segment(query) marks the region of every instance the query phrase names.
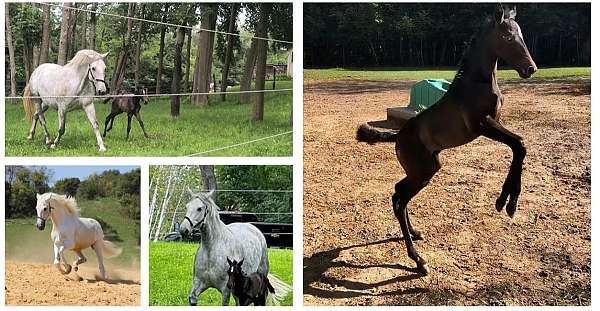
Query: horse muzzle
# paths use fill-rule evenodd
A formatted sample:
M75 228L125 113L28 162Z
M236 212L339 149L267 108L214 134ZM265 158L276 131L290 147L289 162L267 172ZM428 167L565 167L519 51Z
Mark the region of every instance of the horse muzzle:
M45 223L46 221L44 219L40 218L38 218L36 222L36 226L38 230L43 231L45 228Z

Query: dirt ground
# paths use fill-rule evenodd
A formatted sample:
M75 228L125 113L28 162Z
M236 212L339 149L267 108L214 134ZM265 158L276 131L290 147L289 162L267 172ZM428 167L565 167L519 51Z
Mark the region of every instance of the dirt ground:
M94 275L97 271L92 268L80 268L78 275L84 279L76 282L74 271L68 276L62 276L53 265L47 264L30 263L6 261L6 305L54 305L58 306L67 305L92 306L140 306L140 295L139 272L120 270L107 271L110 275L110 281L97 281Z
M405 176L395 157L393 144L368 145L356 142L354 137L357 126L367 121L384 119L387 107L408 104L409 88L415 81L377 81L355 80L306 82L304 93L304 301L306 305L590 305L591 301L591 144L590 78L570 78L557 80L525 80L499 81L505 99L501 120L507 127L522 136L528 151L525 161L521 196L515 218L510 220L505 211L496 212L494 205L507 172L512 155L508 147L484 138L440 154L443 167L424 190L408 204L413 225L423 233L425 240L415 242L416 249L429 264L430 274L421 278L413 272L414 262L407 257L398 222L393 215L390 198L395 183Z

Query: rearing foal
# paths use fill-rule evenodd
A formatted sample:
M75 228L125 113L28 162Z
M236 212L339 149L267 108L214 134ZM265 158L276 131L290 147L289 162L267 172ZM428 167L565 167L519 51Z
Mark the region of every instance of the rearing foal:
M516 70L521 78L528 78L538 70L524 42L520 28L515 19L516 9L506 10L499 5L495 13L495 18L488 21L478 36L474 37L469 48L463 58L462 63L448 91L437 103L408 121L399 131L382 132L365 124L361 125L357 132L357 140L370 143L383 142L395 142L396 156L407 176L395 185L395 192L392 197L394 213L400 224L409 257L416 262L418 273L427 274L429 270L425 260L418 255L413 245L413 240L422 240L422 234L411 226L407 211L407 203L424 188L441 166L438 157L440 151L469 143L481 135L510 146L513 153L513 159L499 197L496 201L496 210L501 211L506 205L506 211L511 218L515 213L520 192L522 168L526 150L521 137L511 132L499 123L500 111L503 101L496 79L497 63L499 57Z

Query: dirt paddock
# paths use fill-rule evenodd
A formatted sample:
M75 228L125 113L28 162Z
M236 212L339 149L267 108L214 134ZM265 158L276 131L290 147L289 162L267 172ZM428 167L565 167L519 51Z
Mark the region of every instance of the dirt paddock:
M515 217L511 220L505 212L497 213L494 204L509 167L512 154L508 147L481 137L467 145L440 153L442 168L423 191L408 204L413 225L423 233L425 240L415 242L416 249L429 264L431 273L421 278L411 270L416 264L407 257L398 222L393 215L390 199L394 184L405 175L395 157L393 144L368 145L354 141L356 126L367 121L384 119L387 107L408 104L409 88L415 81L377 81L355 80L306 82L304 92L304 301L306 305L589 305L591 301L591 144L590 78L566 78L550 80L522 80L500 81L500 87L505 97L501 120L508 128L523 137L528 152L525 161L521 196Z
M98 272L91 268L81 268L78 274L84 280L76 281L74 271L68 276L61 275L53 265L47 264L6 261L6 305L31 305L35 306L44 305L51 305L60 306L67 305L90 306L140 306L140 295L139 272L118 270L108 271L113 276L107 281L97 281L93 274Z

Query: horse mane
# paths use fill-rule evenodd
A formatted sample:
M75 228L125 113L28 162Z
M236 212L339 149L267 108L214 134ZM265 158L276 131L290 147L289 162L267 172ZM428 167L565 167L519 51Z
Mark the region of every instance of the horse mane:
M67 197L66 195L62 195L54 193L50 193L49 198L47 199L52 199L57 202L62 204L61 205L65 208L68 213L74 216L79 216L80 212L80 210L77 204L75 199L72 197Z
M468 68L468 61L474 51L476 46L479 42L481 37L489 31L494 26L494 21L492 17L487 17L484 21L483 26L480 30L473 34L470 38L469 42L467 43L459 62L459 68L456 73L453 81L460 81L463 77Z
M87 49L83 49L83 50L78 51L73 58L69 61L67 65L74 66L79 66L88 65L100 59L102 59L102 55L96 51Z

